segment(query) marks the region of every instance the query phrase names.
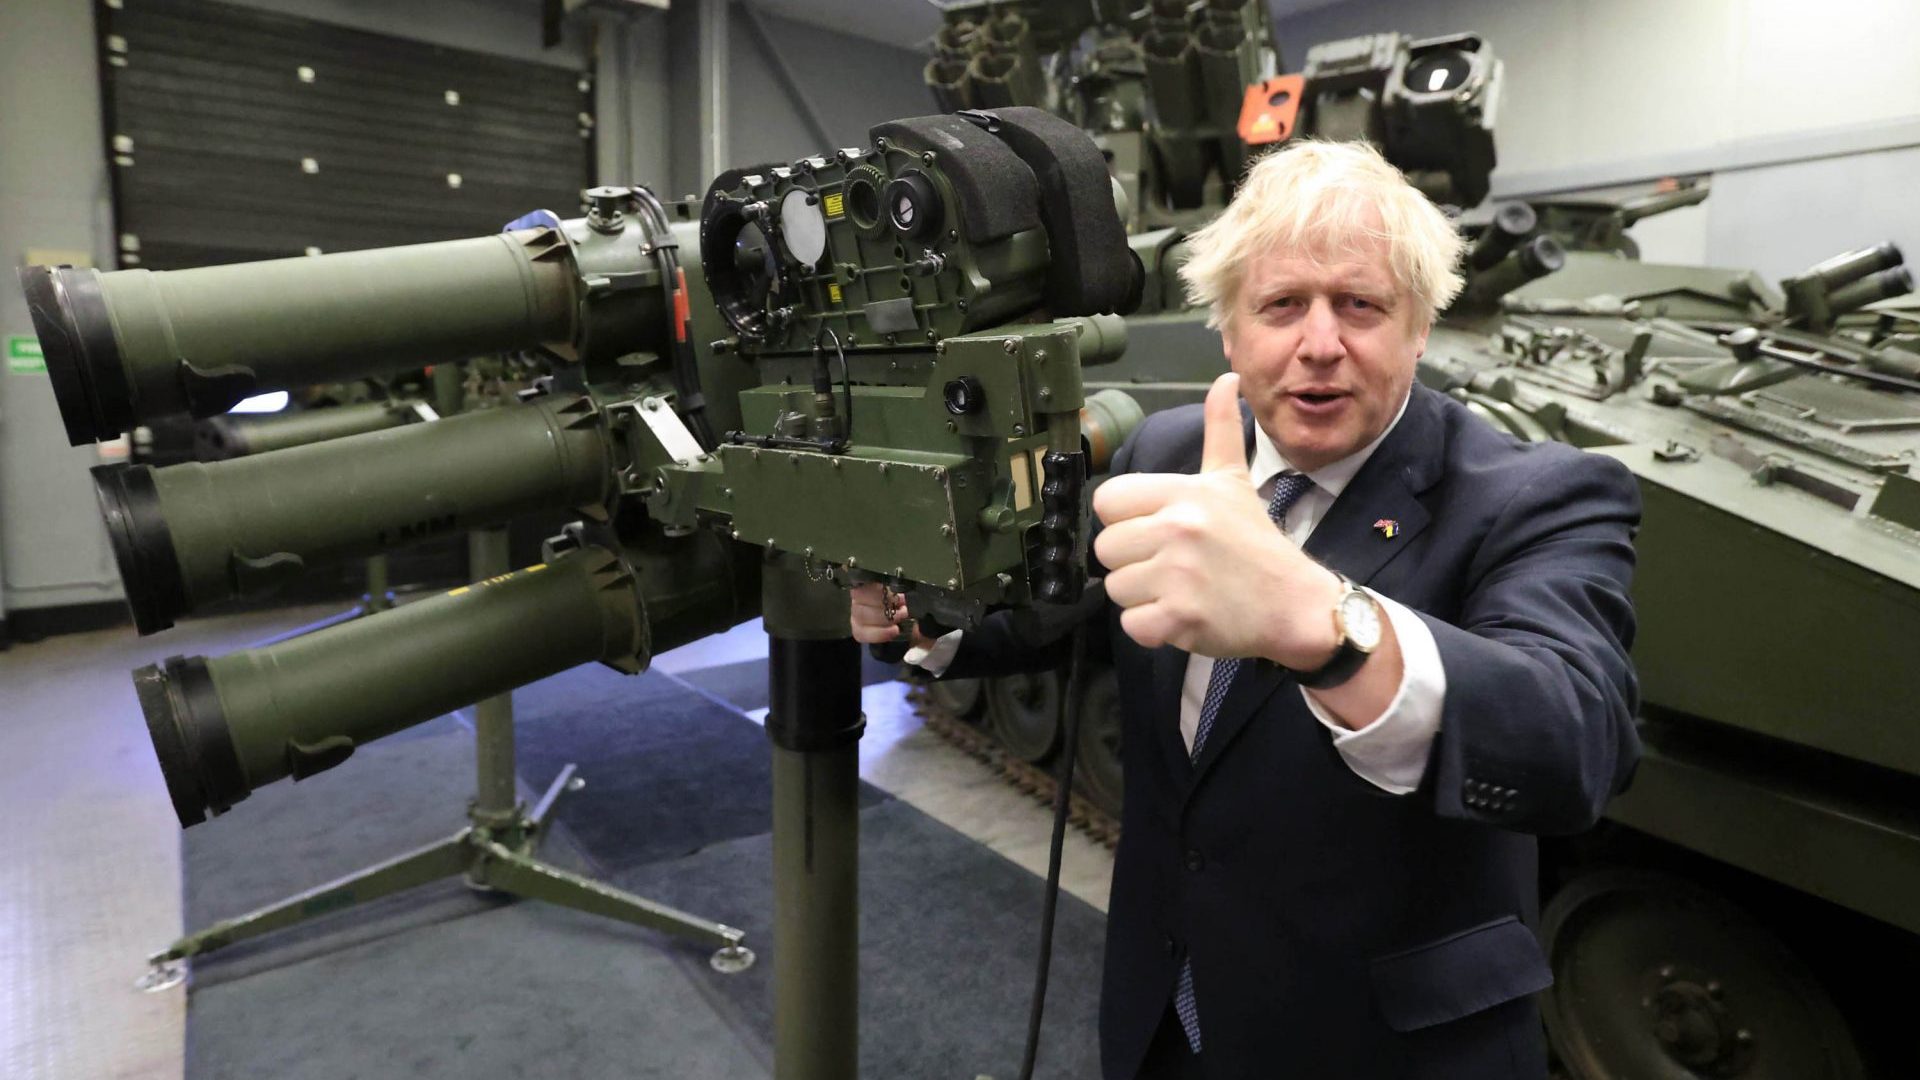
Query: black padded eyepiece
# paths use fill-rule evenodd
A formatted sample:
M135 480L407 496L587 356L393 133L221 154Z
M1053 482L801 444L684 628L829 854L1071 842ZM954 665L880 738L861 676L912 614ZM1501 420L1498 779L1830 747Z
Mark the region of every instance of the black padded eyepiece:
M919 152L932 151L938 155L939 165L957 199L967 242L989 243L1041 225L1033 172L1007 145L956 114L900 119L873 127L868 134L875 140L884 138L896 146Z
M218 816L251 793L204 657L174 656L157 665L148 665L133 672L135 687L167 789L182 828L204 822L209 812Z
M76 446L119 436L134 426L132 394L99 281L99 272L86 268L33 266L19 268L20 280L70 443Z
M105 524L136 628L142 636L172 627L175 618L187 610L186 587L149 466L118 463L93 467L91 471Z
M1113 199L1112 182L1103 154L1080 128L1042 109L1022 106L957 114L1002 140L1031 170L1039 186L1040 216L1048 235L1051 256L1048 270L1047 307L1055 317L1128 312L1140 293L1139 262L1129 257L1129 245Z

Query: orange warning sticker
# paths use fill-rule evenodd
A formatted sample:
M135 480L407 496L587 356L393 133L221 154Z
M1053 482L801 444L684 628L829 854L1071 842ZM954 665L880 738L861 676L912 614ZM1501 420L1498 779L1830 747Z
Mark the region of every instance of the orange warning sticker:
M1280 76L1250 85L1245 95L1238 125L1238 133L1242 141L1251 146L1265 145L1284 141L1293 133L1304 93L1305 79L1300 73Z

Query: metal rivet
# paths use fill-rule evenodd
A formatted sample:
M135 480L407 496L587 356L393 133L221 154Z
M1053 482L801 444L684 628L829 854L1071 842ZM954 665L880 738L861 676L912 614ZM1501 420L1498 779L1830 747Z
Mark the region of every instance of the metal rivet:
M1016 353L1019 349L1019 344L1017 338L1009 337L1003 340L1003 351L1009 354Z

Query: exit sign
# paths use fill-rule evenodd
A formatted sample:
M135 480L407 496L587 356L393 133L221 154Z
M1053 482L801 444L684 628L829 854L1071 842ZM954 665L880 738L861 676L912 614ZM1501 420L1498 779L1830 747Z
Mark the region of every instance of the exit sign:
M44 373L47 368L38 338L31 335L9 335L6 340L6 352L7 372L14 374L29 374Z

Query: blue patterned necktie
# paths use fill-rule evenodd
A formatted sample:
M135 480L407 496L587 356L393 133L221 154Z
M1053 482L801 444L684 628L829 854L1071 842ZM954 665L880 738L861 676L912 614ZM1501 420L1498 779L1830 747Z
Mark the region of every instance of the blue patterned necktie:
M1189 760L1196 762L1231 686L1243 662L1239 657L1215 660L1197 724ZM1175 1008L1190 1047L1197 1056L1201 1050L1201 1038L1191 963L1190 959L1183 962L1176 985ZM1296 473L1285 473L1276 478L1268 507L1268 515L1277 526L1282 523L1287 512L1314 484L1306 476Z

